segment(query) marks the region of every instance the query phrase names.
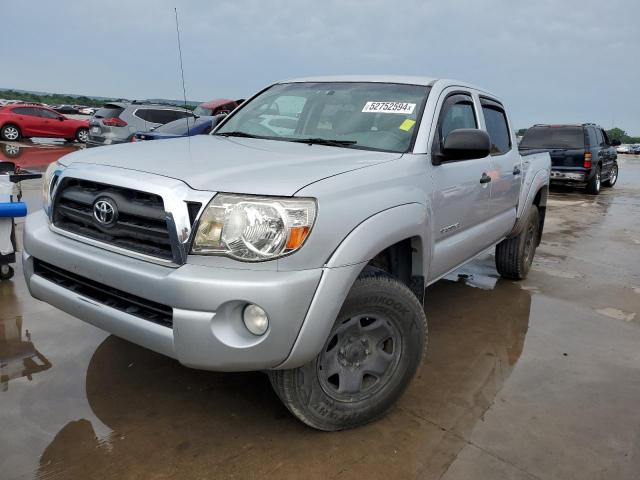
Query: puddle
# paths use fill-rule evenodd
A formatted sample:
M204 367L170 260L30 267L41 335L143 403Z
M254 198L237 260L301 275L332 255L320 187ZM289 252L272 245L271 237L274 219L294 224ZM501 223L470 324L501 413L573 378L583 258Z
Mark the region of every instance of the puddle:
M614 319L627 321L630 322L636 317L636 313L632 312L625 312L619 309L617 309L612 307L608 307L603 309L597 309L596 311L601 314Z

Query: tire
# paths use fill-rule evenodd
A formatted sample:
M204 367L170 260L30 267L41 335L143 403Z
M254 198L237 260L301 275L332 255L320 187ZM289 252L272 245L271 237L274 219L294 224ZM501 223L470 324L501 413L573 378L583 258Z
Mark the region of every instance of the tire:
M586 193L593 195L597 195L600 193L601 185L601 169L600 165L598 165L595 172L594 176L590 179L586 187Z
M89 130L85 128L81 128L77 130L75 138L78 142L82 143L86 143L88 139L89 135Z
M0 264L0 280L7 280L11 279L14 275L14 269L10 266L6 264L2 264L1 266Z
M17 141L21 139L21 135L20 128L13 124L9 124L2 127L0 131L0 136L3 140L10 141Z
M316 358L304 366L294 369L267 372L276 393L292 414L307 425L319 430L334 431L360 426L383 416L400 397L412 379L424 356L427 340L427 322L422 305L407 286L380 270L367 267L354 283L323 348Z
M530 269L538 242L540 228L539 219L539 212L537 206L532 205L527 223L522 231L516 236L502 241L496 246L495 257L495 261L498 272L503 278L515 280L520 280L526 278Z
M615 161L611 168L610 174L608 179L603 182L602 181L602 185L609 188L614 186L617 181L619 172L618 169L618 165Z

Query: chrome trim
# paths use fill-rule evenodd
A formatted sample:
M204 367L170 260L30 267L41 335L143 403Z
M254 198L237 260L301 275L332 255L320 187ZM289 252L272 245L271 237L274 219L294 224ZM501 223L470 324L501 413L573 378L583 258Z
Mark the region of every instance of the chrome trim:
M173 260L169 260L137 252L113 245L60 229L53 224L53 208L50 208L48 214L51 230L57 233L81 242L120 254L150 262L175 268L185 263L189 253L192 227L186 202L197 202L202 204L199 215L215 195L216 192L193 190L180 180L145 172L116 167L75 162L61 172L51 195L51 207L55 205L58 188L66 178L71 178L90 181L143 192L160 196L163 200L169 234L172 246Z

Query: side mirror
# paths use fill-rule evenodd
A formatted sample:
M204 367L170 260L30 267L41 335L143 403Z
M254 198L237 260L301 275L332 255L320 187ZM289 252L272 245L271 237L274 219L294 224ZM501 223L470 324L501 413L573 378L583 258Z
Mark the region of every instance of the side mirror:
M483 158L489 155L491 147L489 135L485 131L477 129L457 129L450 132L445 139L441 154L434 157L435 165L442 163L442 162Z
M59 116L58 119L60 121L64 121L65 119L65 117L63 116Z
M621 145L621 141L617 139L613 139L612 141L611 139L611 146L615 146L614 147Z

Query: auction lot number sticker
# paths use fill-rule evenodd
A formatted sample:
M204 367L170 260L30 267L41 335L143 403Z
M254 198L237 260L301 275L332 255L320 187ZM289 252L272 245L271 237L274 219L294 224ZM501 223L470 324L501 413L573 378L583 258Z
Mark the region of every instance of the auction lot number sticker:
M362 110L363 113L388 113L409 114L413 113L416 105L415 103L398 102L384 102L368 101L364 106Z

